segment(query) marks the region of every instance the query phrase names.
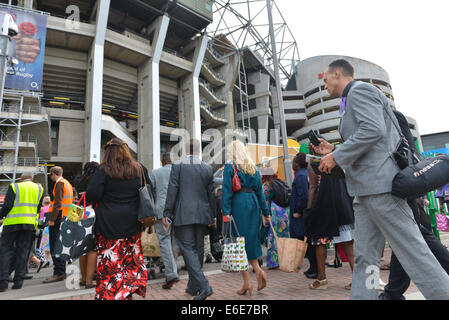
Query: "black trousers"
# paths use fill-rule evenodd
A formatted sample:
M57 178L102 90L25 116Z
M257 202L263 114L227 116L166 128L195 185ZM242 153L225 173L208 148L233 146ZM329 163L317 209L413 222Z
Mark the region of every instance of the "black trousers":
M55 224L54 226L49 227L49 239L50 251L52 259L54 266L53 275L56 276L64 275L66 272L66 263L63 259L55 257L54 250L55 242L59 239L60 231L60 223L61 225L60 219L58 219Z
M410 279L393 252L392 253L390 264L390 271L388 284L384 287L384 295L391 300L397 300L404 299L403 295L410 285ZM445 271L449 274L449 252L435 236L432 232L420 225L419 228L425 241L433 254Z
M24 277L27 271L27 263L30 251L35 235L35 231L22 230L4 233L3 232L0 244L0 283L5 284L12 270L16 271L13 279L14 283L23 283Z
M310 239L307 239L308 247L305 254L305 258L307 258L309 262L310 267L309 265L308 273L316 273L318 272L317 267L316 248L316 246L312 245ZM304 237L298 237L297 239L304 241Z

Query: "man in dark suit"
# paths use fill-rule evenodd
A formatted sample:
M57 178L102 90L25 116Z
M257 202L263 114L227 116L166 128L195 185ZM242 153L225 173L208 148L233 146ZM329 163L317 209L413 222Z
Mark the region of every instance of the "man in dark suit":
M186 292L196 297L193 300L203 300L210 296L213 292L202 270L204 255L204 237L208 229L208 225L214 224L214 196L213 192L214 184L212 167L202 161L199 157L201 145L199 141L195 140L191 140L187 145L188 156L181 160L173 164L170 176L164 213L163 224L168 229L167 217L173 220L174 234L182 253L187 269L189 275L189 279Z

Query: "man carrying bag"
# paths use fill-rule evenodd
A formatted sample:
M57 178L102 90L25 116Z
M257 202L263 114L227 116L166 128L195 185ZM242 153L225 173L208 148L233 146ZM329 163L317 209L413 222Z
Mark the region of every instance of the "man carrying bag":
M378 299L379 268L381 251L387 239L405 271L427 299L449 299L449 278L429 249L420 233L410 208L405 200L392 195L392 180L399 170L391 154L397 149L400 138L393 119L386 114L389 103L384 94L372 85L354 80L354 69L346 60L340 59L331 63L324 73L325 86L331 97L341 97L340 113L341 119L339 130L344 143L337 148L322 139L320 145L313 149L319 154L325 155L321 160L320 171L328 173L338 165L345 170L349 195L354 197L355 227L354 251L355 261L351 294L351 299Z

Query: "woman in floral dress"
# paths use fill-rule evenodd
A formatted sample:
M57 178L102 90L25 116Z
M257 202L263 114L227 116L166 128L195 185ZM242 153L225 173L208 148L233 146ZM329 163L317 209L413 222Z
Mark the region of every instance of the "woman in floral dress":
M134 293L146 297L147 273L141 243L141 234L142 226L146 226L147 220L138 221L139 191L141 184L141 178L145 174L146 181L150 181L147 170L132 158L126 143L119 139L115 138L106 144L105 149L104 159L89 181L86 195L88 203L97 203L95 227L97 247L97 276L95 300L131 300Z
M272 167L262 168L262 181L264 194L271 212L271 221L274 229L278 237L284 237L289 238L289 215L290 209L289 207L285 208L279 206L272 201L274 194L272 182L279 178ZM276 241L276 239L272 229L270 226L266 240L267 252L267 266L271 269L279 268L279 262Z

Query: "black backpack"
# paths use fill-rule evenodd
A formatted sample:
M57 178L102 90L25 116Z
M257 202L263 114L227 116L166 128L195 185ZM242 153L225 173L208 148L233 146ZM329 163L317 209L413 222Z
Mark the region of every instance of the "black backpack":
M287 183L282 180L278 179L276 179L272 182L272 186L274 195L272 201L277 205L281 207L289 207L290 205L291 189L288 185Z

